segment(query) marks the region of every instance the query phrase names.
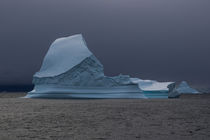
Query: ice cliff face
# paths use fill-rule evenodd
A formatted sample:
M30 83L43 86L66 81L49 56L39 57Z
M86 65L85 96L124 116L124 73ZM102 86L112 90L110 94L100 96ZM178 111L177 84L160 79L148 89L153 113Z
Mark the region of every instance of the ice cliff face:
M72 86L91 87L107 87L118 86L123 85L132 84L130 81L129 76L122 75L114 77L110 77L104 76L103 66L97 59L94 55L91 55L82 61L82 62L75 66L71 69L59 75L51 77L42 77L42 78L34 76L33 82L35 85L44 84L55 84L66 86Z

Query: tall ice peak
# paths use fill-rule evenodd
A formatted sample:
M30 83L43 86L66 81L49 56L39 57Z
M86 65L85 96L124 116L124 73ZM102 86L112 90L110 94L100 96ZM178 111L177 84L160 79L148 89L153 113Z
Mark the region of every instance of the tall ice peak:
M88 49L85 41L82 35L83 34L78 34L71 36L67 37L63 37L55 40L51 45L43 61L40 71L35 74L34 77L40 77L38 78L45 77L51 77L59 75L63 73L64 73L80 63L86 58L92 55L92 54L89 49Z

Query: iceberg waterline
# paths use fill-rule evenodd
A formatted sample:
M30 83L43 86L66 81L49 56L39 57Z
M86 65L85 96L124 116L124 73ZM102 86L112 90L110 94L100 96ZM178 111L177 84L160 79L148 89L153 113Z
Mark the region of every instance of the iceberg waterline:
M159 82L152 80L144 80L137 78L132 78L127 75L122 75L111 77L104 75L104 70L103 66L100 62L92 53L87 47L84 39L81 34L75 35L58 39L55 40L50 47L43 61L40 71L34 74L33 83L35 86L33 90L27 94L26 98L168 98L168 93L172 91L175 86L175 82Z

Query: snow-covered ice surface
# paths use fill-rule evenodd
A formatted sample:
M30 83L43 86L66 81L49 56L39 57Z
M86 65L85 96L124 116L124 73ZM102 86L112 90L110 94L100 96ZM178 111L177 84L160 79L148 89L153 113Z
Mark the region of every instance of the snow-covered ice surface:
M175 82L160 82L152 80L144 80L137 78L132 78L127 75L122 75L111 77L104 75L104 70L103 66L100 62L90 51L87 47L84 39L81 34L77 34L72 36L58 39L53 42L48 51L43 61L40 71L35 74L33 78L33 82L35 86L33 91L29 92L25 98L168 98L168 93L173 90Z
M139 87L142 91L160 91L167 92L169 90L168 85L175 83L173 82L158 82L154 80L144 80L136 78L131 78L131 80L133 83L137 83Z

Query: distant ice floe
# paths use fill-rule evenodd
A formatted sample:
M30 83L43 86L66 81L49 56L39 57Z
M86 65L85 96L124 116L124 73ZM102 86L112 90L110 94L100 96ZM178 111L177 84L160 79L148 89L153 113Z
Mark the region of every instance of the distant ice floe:
M169 93L173 92L175 88L175 82L160 82L152 80L144 80L137 78L132 78L128 75L120 75L112 77L106 76L104 74L104 70L103 66L100 62L92 53L88 48L82 35L78 34L72 36L60 38L55 40L50 47L43 61L40 71L34 74L33 83L35 86L33 90L27 94L26 98L92 98L155 98L168 98ZM188 88L186 83L182 83L175 91L180 93L186 91L192 93L196 93L196 91L190 88Z

